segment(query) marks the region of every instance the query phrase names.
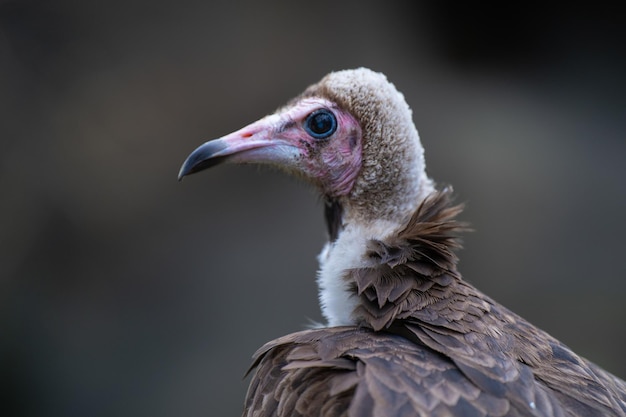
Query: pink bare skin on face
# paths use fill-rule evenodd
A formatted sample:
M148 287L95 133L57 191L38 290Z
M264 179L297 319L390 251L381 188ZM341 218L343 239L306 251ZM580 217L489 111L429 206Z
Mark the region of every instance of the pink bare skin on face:
M221 162L270 164L304 177L319 187L324 195L331 197L338 197L346 195L351 191L361 167L362 155L362 142L361 127L353 116L330 101L319 98L306 98L275 114L267 116L237 131L218 139L207 142L195 150L181 169L181 173L190 173L206 168L206 160L213 164Z
M320 186L324 194L331 197L337 197L346 195L350 192L361 166L362 142L360 126L353 116L342 110L333 103L323 99L312 98L301 101L281 115L281 131L278 135L285 138L288 142L298 143L301 151L301 168L307 177ZM312 136L307 130L307 120L309 116L321 109L329 110L336 119L336 129L329 137L317 138Z

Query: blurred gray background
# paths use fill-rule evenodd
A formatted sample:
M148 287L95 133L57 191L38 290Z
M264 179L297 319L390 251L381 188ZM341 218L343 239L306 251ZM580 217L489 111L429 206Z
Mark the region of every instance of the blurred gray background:
M321 318L316 300L316 257L325 239L320 200L311 189L278 173L252 167L222 166L177 183L178 166L198 144L237 129L270 112L331 70L365 66L384 72L406 96L425 145L429 174L441 184L453 184L476 231L466 236L460 267L466 279L598 364L626 378L626 263L626 60L623 23L616 12L596 2L554 10L522 8L506 2L497 8L450 2L327 2L91 1L0 1L0 339L1 415L6 416L223 416L240 414L247 381L241 379L257 346Z

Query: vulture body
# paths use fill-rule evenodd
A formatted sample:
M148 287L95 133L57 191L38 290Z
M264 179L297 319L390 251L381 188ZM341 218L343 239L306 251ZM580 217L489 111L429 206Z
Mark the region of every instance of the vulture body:
M506 309L463 280L456 266L459 235L466 227L455 219L462 208L452 202L451 189L438 190L426 173L422 147L407 102L384 75L362 68L331 73L273 114L222 138L204 143L189 156L181 168L179 178L224 162L271 164L304 178L319 188L324 198L329 240L319 257L320 304L328 326L305 330L269 342L254 354L254 373L245 403L244 416L388 416L626 416L626 383L579 356L557 340Z

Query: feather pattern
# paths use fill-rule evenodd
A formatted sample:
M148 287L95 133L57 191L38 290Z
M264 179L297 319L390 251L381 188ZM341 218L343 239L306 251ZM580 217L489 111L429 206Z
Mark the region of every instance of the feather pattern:
M452 204L450 188L427 197L401 230L384 240L371 239L366 255L376 266L348 271L346 279L353 281L353 290L360 300L355 315L360 325L309 330L282 337L267 344L257 352L251 369L256 369L247 397L244 416L539 416L626 416L626 383L577 355L558 341L487 297L462 279L456 268L457 258L453 250L460 247L459 234L468 227L455 219L463 207Z
M426 173L423 148L405 97L381 74L362 68L330 73L276 113L220 138L203 144L190 154L179 171L179 178L224 162L269 164L306 179L319 188L326 204L325 215L330 240L320 255L318 282L322 312L332 327L295 333L268 343L254 355L254 370L243 415L252 417L419 416L541 416L545 417L626 416L626 383L575 354L569 348L500 305L460 278L455 251L460 247L459 235L468 227L456 219L463 207L453 204L451 188L438 191Z

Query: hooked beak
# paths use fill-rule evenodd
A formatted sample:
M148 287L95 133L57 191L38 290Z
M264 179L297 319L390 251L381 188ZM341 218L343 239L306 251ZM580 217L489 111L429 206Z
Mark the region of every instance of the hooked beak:
M261 163L278 165L283 168L295 167L300 159L301 149L292 141L277 132L282 120L276 115L270 115L239 130L221 138L209 141L201 145L190 154L184 162L178 174L179 181L186 176L212 167L225 162L234 163Z

